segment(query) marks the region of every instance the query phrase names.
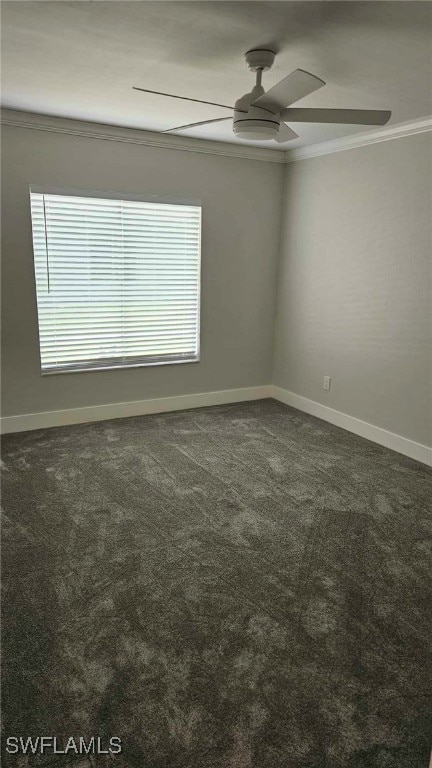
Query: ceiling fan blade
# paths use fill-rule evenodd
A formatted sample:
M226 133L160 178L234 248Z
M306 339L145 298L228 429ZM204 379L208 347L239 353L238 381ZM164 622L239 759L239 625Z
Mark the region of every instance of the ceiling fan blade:
M289 126L282 122L281 122L278 134L275 138L275 142L282 143L298 138L298 134L295 133Z
M234 110L234 107L230 106L202 100L170 94L137 87L133 86L132 88L135 90L153 94L165 96L174 98L184 100L210 105L216 106L231 110Z
M197 122L190 124L180 126L162 131L162 133L166 133L194 127L228 120L232 120L232 116L228 117L220 118Z
M253 106L264 108L276 113L281 112L284 108L325 85L325 82L319 78L301 69L297 69L274 86L253 102Z
M286 119L295 122L331 123L340 124L379 125L385 125L389 120L391 116L391 111L372 110L304 108L289 108L282 111L282 119Z

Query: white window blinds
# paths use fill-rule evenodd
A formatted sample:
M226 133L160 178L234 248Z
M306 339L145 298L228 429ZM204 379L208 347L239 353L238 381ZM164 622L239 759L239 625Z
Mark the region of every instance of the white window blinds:
M42 372L51 372L192 361L199 359L199 319L201 207L197 205L59 194L52 194L31 190L31 209Z

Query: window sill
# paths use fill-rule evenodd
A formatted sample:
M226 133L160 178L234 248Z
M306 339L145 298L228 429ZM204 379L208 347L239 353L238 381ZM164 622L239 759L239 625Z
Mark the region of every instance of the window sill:
M116 364L80 367L68 367L46 370L41 370L41 375L46 376L76 373L89 373L98 371L125 370L133 368L149 367L171 365L191 363L200 363L200 356L198 356L191 358L172 360L156 360L144 362Z

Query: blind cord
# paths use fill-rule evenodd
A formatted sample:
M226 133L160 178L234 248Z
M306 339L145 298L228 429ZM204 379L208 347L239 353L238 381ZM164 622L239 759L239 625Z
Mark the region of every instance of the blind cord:
M48 294L50 294L50 275L49 262L48 239L47 231L46 210L45 195L43 195L43 201L44 223L44 231L45 241L46 255L47 277L47 284Z

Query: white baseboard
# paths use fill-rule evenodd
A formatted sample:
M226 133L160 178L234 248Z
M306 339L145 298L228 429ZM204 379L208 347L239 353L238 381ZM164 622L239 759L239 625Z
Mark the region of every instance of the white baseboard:
M273 398L302 411L317 417L353 433L432 467L432 448L403 437L274 385L259 386L184 395L69 409L2 417L1 422L1 430L3 434L46 428L166 412L269 398Z
M11 416L6 416L1 419L1 430L2 434L60 426L150 414L246 401L261 399L271 397L271 386L259 386L192 394L94 406Z
M317 417L378 444L432 467L432 448L416 442L329 407L279 387L273 385L271 389L273 398L302 411Z

